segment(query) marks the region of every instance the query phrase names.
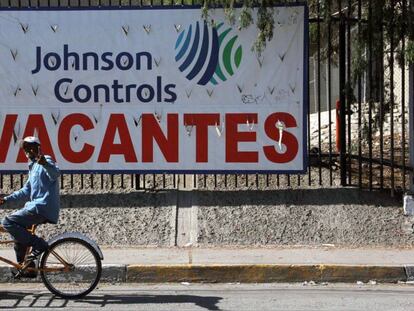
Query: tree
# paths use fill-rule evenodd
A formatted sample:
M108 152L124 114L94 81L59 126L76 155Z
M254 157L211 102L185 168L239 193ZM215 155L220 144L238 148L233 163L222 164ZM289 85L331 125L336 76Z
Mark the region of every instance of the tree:
M334 24L343 16L349 24L357 25L361 21L363 30L358 37L358 44L362 46L371 41L375 56L383 52L392 42L400 64L405 61L414 63L414 14L413 9L410 10L407 0L392 0L348 1L314 0L308 0L309 17L319 19L322 26L320 34L325 37L329 24ZM240 3L233 0L203 0L202 14L205 19L209 20L209 9L220 6L224 8L227 19L232 24L238 23L239 29L250 27L254 22L258 30L257 38L251 48L260 54L266 46L266 42L272 39L274 27L273 12L274 6L286 4L293 1L267 0L244 0ZM310 28L311 42L316 40L315 24ZM242 6L239 16L235 15L234 8L237 4ZM357 64L361 67L367 64L360 61ZM332 45L335 49L335 41ZM355 70L361 70L355 66ZM412 2L410 7L414 6Z

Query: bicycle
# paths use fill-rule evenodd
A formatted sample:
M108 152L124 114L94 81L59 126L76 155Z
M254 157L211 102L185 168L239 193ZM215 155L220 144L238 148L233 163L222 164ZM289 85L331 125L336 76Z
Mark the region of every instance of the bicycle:
M17 276L25 272L39 272L43 283L50 292L62 298L71 299L80 298L90 293L99 283L102 271L102 265L103 255L98 245L93 241L80 233L74 232L68 232L56 236L49 240L49 249L44 253L40 257L35 268L29 267L29 263L26 259L32 250L29 247L26 253L25 261L21 264L0 256L0 261L12 266L17 270ZM14 240L0 240L0 244L9 244L14 243ZM37 225L27 229L31 234L35 234ZM7 232L0 223L0 235Z

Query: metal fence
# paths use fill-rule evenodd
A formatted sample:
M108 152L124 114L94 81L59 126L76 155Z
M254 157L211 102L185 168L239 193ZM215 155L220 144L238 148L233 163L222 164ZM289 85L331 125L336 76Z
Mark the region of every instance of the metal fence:
M65 175L61 177L61 188L75 191L85 189L103 190L118 189L134 190L147 189L175 189L179 187L205 189L263 189L285 187L303 188L308 187L354 186L365 189L389 189L392 195L406 191L409 185L408 144L408 69L404 56L407 34L403 31L397 33L392 24L386 24L373 15L373 1L309 1L310 15L310 86L308 142L309 167L306 175L268 175L250 174L198 175L146 174L110 175ZM83 6L106 7L110 6L201 5L196 1L133 0L0 0L0 7L62 7ZM4 191L17 188L23 184L26 177L22 175L0 175L0 188ZM402 16L402 22L409 8L406 0L400 0L395 7L396 15ZM380 27L379 35L369 34L373 27ZM361 39L364 33L369 33L362 46ZM378 51L378 39L383 48ZM358 62L365 65L358 68Z

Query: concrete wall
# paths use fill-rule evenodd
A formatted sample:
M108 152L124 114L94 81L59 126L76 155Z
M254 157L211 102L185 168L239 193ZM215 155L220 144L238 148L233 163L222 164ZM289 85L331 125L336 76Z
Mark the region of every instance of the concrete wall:
M191 190L184 191L172 190L153 192L107 193L95 194L62 194L62 207L60 223L56 225L45 225L40 231L43 235L49 236L65 231L82 231L103 245L120 246L173 246L198 245L202 246L247 245L265 246L270 245L318 245L326 243L345 246L412 246L414 241L412 230L413 220L402 215L401 202L384 193L362 191L349 188L331 188L327 189L298 189L225 191ZM15 206L10 205L0 210L0 218L11 212Z
M412 245L414 241L414 236L404 231L407 219L402 215L402 210L398 202L378 193L366 193L353 189L308 189L304 190L284 190L264 192L247 192L242 195L235 193L201 194L200 206L198 210L198 243L202 245L217 244L236 245L312 245L329 244L353 246L379 246ZM220 202L222 206L218 207L213 205L213 201Z

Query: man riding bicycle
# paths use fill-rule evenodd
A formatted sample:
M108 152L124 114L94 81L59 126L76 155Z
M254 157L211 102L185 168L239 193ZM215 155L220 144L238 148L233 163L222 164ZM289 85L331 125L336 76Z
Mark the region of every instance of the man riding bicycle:
M28 232L27 229L34 225L46 223L57 223L59 216L60 207L58 178L60 174L59 170L53 159L49 156L42 154L40 147L40 142L38 138L30 136L25 138L21 141L20 145L29 161L29 174L28 179L23 188L3 198L0 198L0 204L25 198L30 198L23 208L5 217L2 223L4 228L12 236L15 241L15 246L16 258L19 263L23 263L25 258L28 247L32 247L32 251L27 259L30 263L29 267L35 267L34 261L49 247L47 242L41 238ZM22 276L31 277L36 277L36 273L27 273Z

